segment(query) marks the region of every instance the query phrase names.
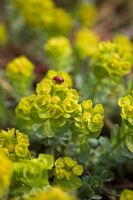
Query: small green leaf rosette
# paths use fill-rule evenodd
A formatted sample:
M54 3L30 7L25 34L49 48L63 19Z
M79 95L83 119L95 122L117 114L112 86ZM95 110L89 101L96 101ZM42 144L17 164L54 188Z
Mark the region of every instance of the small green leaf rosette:
M113 176L112 172L110 171L108 167L97 165L96 167L95 165L95 169L91 172L93 173L88 173L88 175L84 175L82 178L82 185L80 189L79 190L79 196L83 198L84 196L84 198L95 199L101 199L101 193L102 195L101 191L104 185L104 183L112 181L114 177Z
M58 185L59 186L65 190L70 191L72 191L78 189L81 185L81 181L79 176L81 176L83 172L83 168L82 165L78 164L77 161L74 160L69 157L63 157L65 158L59 157L55 162L55 175L54 184Z

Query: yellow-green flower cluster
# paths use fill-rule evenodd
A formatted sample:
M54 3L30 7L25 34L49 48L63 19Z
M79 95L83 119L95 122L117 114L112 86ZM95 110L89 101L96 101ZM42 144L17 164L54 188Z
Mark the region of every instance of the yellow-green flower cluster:
M77 91L71 88L72 84L71 79L67 73L58 73L52 70L50 70L44 79L38 84L36 89L37 95L32 95L21 99L16 109L16 112L18 119L31 127L34 124L43 124L45 132L50 136L51 132L56 131L56 128L64 126L69 119L75 122L76 127L83 133L87 132L87 134L93 133L94 135L100 132L103 125L103 110L102 105L98 104L92 109L92 101L86 101L81 104L78 103L79 99L79 95L78 95Z
M118 103L121 109L121 115L123 120L129 125L133 127L133 90L131 95L127 95L127 96L119 98L119 99Z
M69 157L65 157L63 158L62 157L58 158L55 162L55 175L57 179L63 179L72 180L70 179L74 176L72 175L81 176L83 172L83 169L82 165L78 164L77 161L74 160Z
M6 44L8 40L8 36L6 28L4 25L5 24L0 24L0 45L2 45Z
M117 34L119 35L115 35L113 39L114 42L122 46L122 48L123 48L127 51L133 52L133 47L132 43L129 38L129 37L123 34Z
M91 30L87 29L89 28L84 27L82 28L80 28L75 34L75 41L74 45L78 55L81 59L84 59L88 57L93 55L96 51L98 47L99 37L96 33Z
M133 198L133 191L126 189L124 190L123 190L120 196L120 200L132 200Z
M53 19L54 3L50 0L44 0L46 1L40 0L27 0L26 3L22 0L13 0L15 4L20 10L23 16L24 16L27 23L34 27L40 27L45 26L43 27L47 28L53 23Z
M48 57L50 65L57 70L69 69L71 67L72 61L72 48L69 39L68 39L65 37L53 37L48 40L44 46L44 48Z
M97 11L95 6L92 4L81 4L77 10L77 16L80 23L85 26L90 27L91 27L95 24L96 20Z
M95 69L96 73L99 73L99 71L103 71L106 75L108 74L112 76L123 76L128 74L131 70L133 60L133 56L131 52L126 50L127 49L123 48L121 44L108 41L104 41L106 42L101 42L97 51L92 60L93 66Z
M45 191L40 192L35 196L28 199L26 200L56 200L54 199L63 200L74 200L75 198L69 195L65 192L59 188L57 187L53 187Z
M62 8L55 8L54 13L53 20L53 24L51 26L50 30L56 33L57 34L62 35L60 34L67 35L69 33L72 27L72 19L69 13L67 12Z
M70 15L62 8L57 8L52 0L27 0L26 3L22 0L14 0L15 5L20 9L21 13L24 17L27 23L33 27L38 28L44 29L50 31L53 35L54 31L57 35L58 33L67 34L70 30L72 26L72 19Z
M30 154L28 149L29 143L29 141L28 136L22 133L18 130L15 131L14 127L13 129L10 129L7 131L2 130L0 133L0 150L3 150L9 157L10 158L14 161L15 161L26 158L30 158Z
M58 73L54 71L50 70L52 71L49 71L45 78L37 85L37 95L30 95L32 96L22 98L19 103L16 109L16 113L18 118L25 121L32 121L33 124L38 123L42 124L43 123L46 130L46 132L53 127L62 127L66 122L74 113L76 110L78 106L78 94L75 89L68 88L72 85L71 79L67 73L66 72L62 73Z
M17 96L21 96L26 95L29 91L30 87L31 87L34 76L33 72L34 68L34 66L25 56L21 56L16 58L7 64L7 75L9 79L10 80L14 90L15 95Z
M14 175L12 181L12 185L11 191L15 186L16 192L18 189L18 194L21 195L22 195L23 191L26 191L28 187L28 193L32 188L38 189L46 186L49 185L48 176L48 170L51 170L54 164L54 159L52 155L44 154L40 154L38 158L34 158L29 160L28 159L22 160L19 162L15 162L14 165ZM17 184L17 189L16 186L16 182Z
M21 56L17 58L16 58L7 64L7 74L8 76L11 81L24 81L28 82L26 81L32 78L30 77L33 77L33 72L34 66L25 56Z
M75 118L75 124L78 129L85 134L91 134L89 135L93 137L98 136L103 126L103 120L104 110L102 105L100 104L96 104L95 107L92 107L92 102L91 100L87 100L82 102L77 113L74 118Z
M10 180L12 175L13 169L13 165L12 163L9 159L5 154L5 153L0 150L0 200L4 194L6 194L7 191L10 184Z

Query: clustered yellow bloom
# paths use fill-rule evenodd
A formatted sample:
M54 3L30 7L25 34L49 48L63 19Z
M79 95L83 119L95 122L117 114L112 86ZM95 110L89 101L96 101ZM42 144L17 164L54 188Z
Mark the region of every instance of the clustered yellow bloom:
M63 35L67 35L67 33L69 33L72 27L72 19L68 12L67 12L62 8L57 8L54 10L53 23L51 27L51 32L52 30L56 32L56 34L58 34L62 33Z
M2 45L6 44L8 40L8 36L6 28L4 24L0 24L0 45Z
M13 81L21 81L29 79L33 76L33 72L34 66L25 56L21 56L19 57L18 57L11 61L7 64L7 74L10 80Z
M82 25L89 27L91 27L95 24L96 20L97 11L95 6L92 4L87 4L83 3L85 4L81 4L77 10L77 15L78 19Z
M131 70L133 60L133 56L131 52L126 50L121 44L108 41L104 41L106 42L101 42L99 45L99 47L94 55L93 59L92 60L92 65L96 72L97 73L101 72L102 70L106 75L108 74L112 76L116 76L115 75L119 76L123 76L128 74Z
M69 119L73 121L79 131L80 132L94 135L100 132L103 125L103 110L102 106L98 104L93 109L91 104L89 108L87 104L85 109L85 101L81 104L78 103L79 99L79 95L78 95L77 91L71 88L72 84L71 79L67 73L58 73L52 70L50 70L44 79L38 84L36 89L37 95L32 95L21 99L16 109L16 113L20 121L24 122L30 126L34 124L43 124L44 129L48 137L52 135L50 134L56 132L56 128L64 126Z
M16 109L16 113L18 118L23 121L23 120L32 124L36 123L40 124L44 124L44 129L47 133L48 134L52 127L53 131L54 131L56 127L62 127L67 121L74 113L75 112L78 105L77 103L78 99L78 95L76 91L77 90L71 89L72 82L70 77L66 72L60 73L58 73L52 70L50 70L44 79L38 84L36 89L37 95L30 95L32 96L22 98L19 103Z
M72 63L72 49L69 39L68 39L65 37L53 37L48 40L44 46L44 48L48 56L49 62L52 66L54 68L57 70L61 70L65 68L66 69L70 68L70 67Z
M34 27L41 27L43 26L47 28L49 27L52 22L53 24L53 19L54 3L50 0L28 0L25 2L22 0L13 0L15 4L20 10L22 14L25 18L27 23Z
M13 169L13 165L12 163L2 150L0 150L0 200L4 194L6 194L7 191L10 184L10 180L12 175Z
M0 150L3 150L9 157L10 158L14 161L25 158L30 158L30 154L28 149L29 143L29 141L28 136L22 133L18 130L15 131L14 127L13 129L10 129L7 131L2 130L0 133Z
M34 76L33 69L34 71L34 65L24 56L20 56L11 61L7 64L7 75L12 85L14 94L16 98L29 94L30 89L32 86L32 84Z
M45 191L43 191L39 193L33 197L32 197L26 200L56 200L54 199L61 200L74 200L75 198L69 195L65 192L60 189L61 188L54 187L52 188L51 188Z
M81 59L85 59L85 58L93 55L96 51L98 47L99 37L94 31L87 29L89 28L84 27L82 28L80 28L75 34L75 38L74 45L77 52L77 53Z
M102 105L100 104L96 104L95 107L92 107L92 101L90 100L86 100L81 103L81 105L77 111L77 115L75 115L75 124L78 129L85 134L89 134L94 137L98 135L99 135L100 132L103 126L103 120L104 110Z
M121 109L121 115L123 120L127 123L129 124L127 125L133 126L133 90L131 95L128 95L124 97L119 98L119 99L118 103Z
M54 159L52 155L46 154L40 154L37 158L27 159L22 160L18 162L14 162L14 175L12 180L11 189L14 188L16 189L16 182L17 184L18 194L21 196L26 189L28 188L28 192L34 188L37 189L41 189L44 187L49 185L48 174L48 170L51 170L54 164Z
M81 176L83 172L83 169L82 165L78 164L77 161L74 160L69 157L65 157L63 158L62 157L58 158L55 162L55 175L57 179L63 179L72 180L70 179L74 176L72 175Z
M39 28L47 30L51 32L55 32L54 31L57 33L67 34L70 30L72 25L72 20L70 16L63 8L59 8L55 6L54 2L51 0L27 0L26 3L22 0L14 0L15 4L20 10L22 14L25 18L26 22L33 27Z
M123 34L118 34L114 36L113 41L118 44L122 46L122 48L123 48L128 51L133 52L133 47L132 43L129 38L129 37Z
M126 189L124 190L123 190L120 196L120 200L132 200L133 198L133 191Z

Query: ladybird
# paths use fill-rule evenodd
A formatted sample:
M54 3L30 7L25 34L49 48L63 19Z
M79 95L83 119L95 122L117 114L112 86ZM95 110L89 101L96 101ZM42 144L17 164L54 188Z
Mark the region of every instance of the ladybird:
M56 83L57 84L61 84L65 81L64 80L61 76L54 76L53 79Z

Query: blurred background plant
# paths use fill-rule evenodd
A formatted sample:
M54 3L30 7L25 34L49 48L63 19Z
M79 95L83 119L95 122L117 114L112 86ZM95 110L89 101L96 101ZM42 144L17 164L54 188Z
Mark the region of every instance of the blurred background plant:
M13 129L0 132L0 149L4 150L13 161L14 169L14 176L11 183L10 197L21 196L28 197L45 188L49 188L49 184L65 185L70 190L70 188L76 188L78 197L85 200L90 199L126 200L127 198L132 199L132 191L128 190L124 190L120 196L121 191L126 188L133 190L133 139L132 135L133 129L133 73L132 69L133 57L133 46L132 42L133 38L133 1L129 0L108 1L90 0L77 1L71 0L27 0L26 2L22 0L0 0L0 37L0 129L9 128L14 127L27 134L28 136ZM12 172L12 168L6 178L2 177L2 185L0 185L0 198L8 193L10 179ZM51 192L45 192L40 193L32 199L41 198L47 193L49 198L54 198L54 191L59 192L59 198L64 198L68 199L70 198L59 189L51 189ZM0 154L0 172L3 173L4 160L12 167L12 163L8 161L7 155ZM47 171L54 166L54 157L56 161L54 169L48 177ZM63 167L57 166L58 159L63 162ZM20 139L26 142L26 145L19 143ZM52 154L52 157L48 157L44 153ZM20 188L14 189L18 183ZM81 163L70 166L68 166L73 163ZM23 155L26 151L26 156L22 159ZM45 155L39 157L40 153ZM5 173L8 166L5 166ZM34 181L35 187L32 186Z

